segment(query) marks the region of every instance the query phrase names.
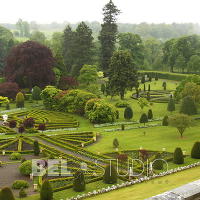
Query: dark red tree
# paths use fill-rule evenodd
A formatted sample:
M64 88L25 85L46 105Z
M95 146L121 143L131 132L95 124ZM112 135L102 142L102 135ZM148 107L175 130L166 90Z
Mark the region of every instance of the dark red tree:
M15 128L17 124L18 123L14 120L10 120L12 121L9 121L8 126L11 128Z
M78 82L77 81L74 77L68 76L64 76L60 78L59 84L59 88L63 90L72 89L76 88L78 86Z
M25 119L23 122L24 127L26 128L30 128L34 127L35 121L32 117Z
M36 42L32 41L27 41L25 42L20 44L12 48L6 62L5 71L6 80L8 81L17 82L20 87L23 88L31 88L36 85L42 88L47 85L53 84L55 80L55 75L52 69L52 68L54 64L54 58L53 58L51 50L45 46Z
M15 99L16 95L19 91L19 87L17 83L11 82L3 82L5 83L1 83L0 86L0 96L4 96L9 98L10 99Z
M44 124L39 124L38 129L38 130L43 131L46 129L46 125Z

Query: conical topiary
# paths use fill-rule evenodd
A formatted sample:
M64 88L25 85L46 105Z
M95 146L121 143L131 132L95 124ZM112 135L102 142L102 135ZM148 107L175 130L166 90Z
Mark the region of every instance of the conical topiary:
M15 200L14 196L10 188L6 187L4 189L3 187L1 191L0 192L0 200Z
M113 147L116 148L119 146L119 143L117 138L116 137L113 141Z
M178 148L175 149L174 153L174 157L173 162L176 164L183 164L184 162L184 158L183 154L182 149L178 147Z
M109 184L113 184L117 183L117 173L115 168L112 164L107 166L106 165L105 172L103 178L104 183Z
M175 111L175 104L174 99L170 97L169 100L168 104L167 109L169 112Z
M34 86L36 87L33 87L32 95L32 99L37 101L41 99L40 94L41 94L41 90L38 86Z
M16 107L19 108L23 108L24 106L24 96L22 92L18 92L20 93L17 93L16 98Z
M35 140L33 145L34 149L34 155L37 156L40 154L40 149L39 144L37 140Z
M162 126L168 126L169 124L168 120L168 116L167 115L165 116L164 117L162 121Z
M191 153L191 157L196 159L200 159L200 142L195 142L195 144L193 146Z
M75 175L74 173L74 178L73 187L74 191L79 192L81 192L85 190L85 180L83 172L80 170L78 171L76 171Z
M153 119L153 113L151 109L149 109L148 112L148 119Z
M124 118L128 120L130 120L133 116L133 111L131 107L126 107L124 111Z
M42 185L41 187L40 194L40 200L53 200L53 191L51 185L48 180L45 180Z
M147 113L143 113L140 118L140 123L144 123L145 126L145 122L146 124L148 122L148 118L146 114Z

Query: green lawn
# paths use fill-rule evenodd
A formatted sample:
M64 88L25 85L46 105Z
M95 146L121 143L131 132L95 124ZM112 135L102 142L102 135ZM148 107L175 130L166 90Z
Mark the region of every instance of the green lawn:
M89 200L111 200L115 199L136 200L140 200L145 199L158 194L162 193L180 186L199 179L200 175L200 167L195 167L197 168L190 169L170 175L152 180L139 184L121 189L107 193L90 198L86 198Z

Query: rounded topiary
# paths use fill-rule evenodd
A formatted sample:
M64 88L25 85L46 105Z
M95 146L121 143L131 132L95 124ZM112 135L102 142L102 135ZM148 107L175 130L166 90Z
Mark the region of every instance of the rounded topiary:
M74 174L74 178L73 187L74 191L79 192L81 192L85 190L85 179L83 171L79 170Z
M14 120L9 121L9 124L8 124L10 128L15 128L17 124L18 123Z
M117 174L115 167L112 165L108 165L107 167L106 165L104 176L103 174L103 179L104 183L109 184L113 184L117 183L117 177L118 179Z
M10 160L21 160L22 158L21 154L19 153L12 153L10 156Z
M133 115L133 111L131 107L126 107L124 111L124 118L128 120L132 119Z
M14 181L14 182L12 186L13 189L29 188L27 187L29 187L29 183L27 181L23 180L18 180Z
M0 200L15 200L14 196L10 188L6 187L4 189L3 187L0 193Z
M174 99L170 97L168 104L167 109L169 112L175 111L175 104Z
M19 192L19 197L22 198L23 198L27 197L27 194L24 188L21 188Z
M191 157L196 159L200 159L200 142L195 142L195 144L193 146L191 153Z
M148 119L153 119L153 113L151 109L149 109L148 112Z
M181 106L180 112L184 114L191 115L197 114L197 109L194 101L192 97L191 96L187 96L183 98Z
M27 176L31 174L32 172L32 161L30 160L28 160L24 162L20 165L19 170L21 174Z
M153 169L159 170L162 170L163 168L163 160L161 159L161 155L158 153L155 158L154 162L153 163L153 167L152 165Z
M162 121L162 126L168 126L169 124L168 120L169 118L166 114L166 117L165 115Z
M40 194L40 200L53 200L53 190L51 186L51 185L48 180L45 180L42 185L41 187Z
M167 85L168 84L164 81L162 85L163 89L166 90Z
M16 107L19 108L23 108L24 106L24 96L22 92L18 92L20 93L17 93L16 98Z
M144 123L144 126L146 122L147 124L148 120L148 115L147 117L146 113L143 113L140 118L139 122L142 123Z
M118 148L119 144L118 139L116 137L113 141L113 146L114 148Z
M183 164L184 162L184 158L183 153L181 148L176 148L174 152L174 157L173 162L176 164Z
M40 154L40 149L39 144L37 140L35 140L33 145L34 149L34 155L37 156Z
M41 90L38 86L34 86L36 87L33 87L32 94L32 99L37 101L40 100L41 100L40 93L41 95Z

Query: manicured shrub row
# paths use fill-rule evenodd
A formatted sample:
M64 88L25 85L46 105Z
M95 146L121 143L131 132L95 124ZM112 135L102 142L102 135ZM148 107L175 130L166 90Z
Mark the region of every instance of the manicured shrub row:
M153 78L157 77L156 76L160 79L167 79L169 80L180 81L188 77L189 76L193 76L190 74L186 74L172 73L168 72L152 71L139 71L139 74L140 76L149 75Z
M9 135L16 134L16 132L12 129L6 126L0 126L0 136L2 134Z

